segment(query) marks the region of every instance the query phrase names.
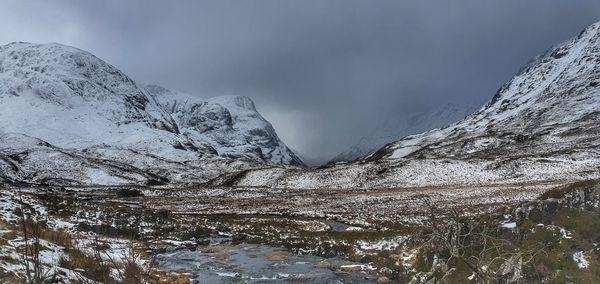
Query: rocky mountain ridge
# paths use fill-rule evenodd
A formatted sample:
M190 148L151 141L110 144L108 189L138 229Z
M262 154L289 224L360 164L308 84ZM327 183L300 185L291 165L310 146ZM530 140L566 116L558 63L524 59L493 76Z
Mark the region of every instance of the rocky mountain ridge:
M116 68L85 51L59 44L33 44L21 42L0 46L0 154L0 167L5 180L33 182L65 179L69 183L88 183L111 184L154 181L169 182L185 181L185 177L200 180L226 170L230 164L243 164L249 167L272 163L302 165L301 161L278 137L271 125L257 112L250 98L237 96L214 98L205 101L157 87L141 86ZM218 171L207 170L206 165L217 165ZM194 173L200 168L209 175Z

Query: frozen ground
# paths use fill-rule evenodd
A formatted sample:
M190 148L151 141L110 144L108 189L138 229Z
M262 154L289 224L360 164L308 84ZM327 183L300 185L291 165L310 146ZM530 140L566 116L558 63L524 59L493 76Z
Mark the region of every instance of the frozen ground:
M152 275L182 280L186 283L191 279L220 283L275 281L284 280L314 283L356 283L375 282L378 278L401 277L400 272L416 277L422 269L423 245L417 241L422 231L432 227L433 218L444 223L457 216L475 220L482 216L493 216L492 229L518 234L524 223L519 211L572 186L562 180L541 182L462 187L425 187L373 189L286 189L247 187L192 187L182 188L129 186L101 187L32 187L14 186L0 189L3 199L0 203L0 237L9 240L1 247L4 258L0 260L0 268L6 273L23 274L23 266L19 264L19 247L23 246L19 233L17 208L31 208L35 220L43 220L54 230L64 230L72 235L74 245L91 254L95 238L107 245L101 256L108 259L125 259L132 239L138 255L138 265L153 270ZM567 257L574 267L585 269L586 264L596 263L589 244L585 245L574 230L545 221L537 223L529 232L542 229L551 232L561 241L577 242L578 251L569 251ZM81 277L82 271L64 268L61 260L70 254L64 245L43 239L44 251L42 260L46 268L70 279ZM587 193L574 200L585 199L594 194ZM118 279L118 269L111 273Z

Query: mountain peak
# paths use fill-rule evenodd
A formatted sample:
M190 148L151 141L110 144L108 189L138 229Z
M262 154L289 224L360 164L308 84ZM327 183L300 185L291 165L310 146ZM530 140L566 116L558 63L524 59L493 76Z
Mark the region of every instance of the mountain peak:
M212 146L219 155L229 157L251 159L262 159L270 162L297 165L303 165L302 160L295 155L281 140L272 126L256 109L254 103L248 96L219 96L204 100L192 95L175 92L159 86L147 86L146 89L149 93L161 106L167 112L172 116L183 135L194 141L205 141Z
M228 95L224 96L220 96L208 99L207 101L212 103L216 103L226 107L233 107L247 110L252 111L256 111L255 105L253 101L249 97L245 96L237 95Z
M100 159L118 159L127 164L157 164L156 159L177 162L192 162L200 160L229 158L260 163L278 163L303 164L279 138L270 124L256 110L253 102L248 97L232 96L202 100L196 97L171 91L158 86L141 86L118 69L86 51L57 43L37 44L19 42L0 46L0 133L15 133L25 135L18 138L29 137L40 139L57 151L64 149L79 151ZM122 151L133 151L135 155L129 154L114 154ZM0 149L13 149L5 145L0 145Z
M0 47L0 51L2 63L5 67L19 68L28 68L39 73L65 71L74 72L78 71L82 74L90 71L89 67L104 68L110 69L114 73L123 76L120 71L88 52L74 47L58 43L44 43L40 44L25 42L13 42Z

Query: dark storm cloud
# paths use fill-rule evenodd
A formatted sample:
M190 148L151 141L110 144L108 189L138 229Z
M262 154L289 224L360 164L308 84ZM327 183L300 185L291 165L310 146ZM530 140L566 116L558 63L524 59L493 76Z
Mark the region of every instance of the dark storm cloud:
M4 1L0 14L0 43L19 40L38 42L56 41L76 46L91 52L122 69L137 81L157 83L173 89L207 97L225 94L243 94L253 98L261 111L270 120L287 143L310 156L330 157L354 142L382 120L451 101L462 103L485 100L533 56L575 35L586 26L600 19L600 2L595 0L563 1L472 1L451 1L108 1Z

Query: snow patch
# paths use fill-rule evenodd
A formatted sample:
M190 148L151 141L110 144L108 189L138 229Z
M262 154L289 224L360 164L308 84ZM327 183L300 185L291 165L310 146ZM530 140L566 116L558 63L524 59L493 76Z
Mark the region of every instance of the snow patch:
M577 251L579 252L575 252L572 256L572 258L577 264L580 269L586 269L589 267L589 263L583 251Z

